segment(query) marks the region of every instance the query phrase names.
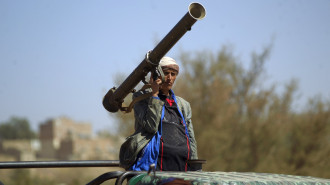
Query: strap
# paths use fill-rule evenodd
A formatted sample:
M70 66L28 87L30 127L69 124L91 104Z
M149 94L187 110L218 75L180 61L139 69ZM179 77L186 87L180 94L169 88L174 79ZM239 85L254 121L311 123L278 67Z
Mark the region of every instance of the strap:
M127 113L131 112L135 104L136 103L142 100L152 96L152 92L148 93L147 93L137 97L132 100L132 101L125 111ZM151 85L150 84L146 84L139 90L144 90L151 87Z

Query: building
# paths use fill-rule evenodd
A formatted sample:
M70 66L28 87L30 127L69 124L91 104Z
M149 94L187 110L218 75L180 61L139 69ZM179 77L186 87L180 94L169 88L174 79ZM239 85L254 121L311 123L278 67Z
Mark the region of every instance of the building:
M5 159L9 161L32 161L36 160L36 153L39 149L40 148L39 141L37 140L24 140L21 139L17 140L0 140L0 155L2 159Z
M73 160L97 160L102 159L113 160L118 158L114 143L108 138L101 138L93 137L91 124L83 122L75 122L69 118L63 117L59 117L61 118L51 119L40 125L39 129L40 149L38 154L38 158L45 159Z

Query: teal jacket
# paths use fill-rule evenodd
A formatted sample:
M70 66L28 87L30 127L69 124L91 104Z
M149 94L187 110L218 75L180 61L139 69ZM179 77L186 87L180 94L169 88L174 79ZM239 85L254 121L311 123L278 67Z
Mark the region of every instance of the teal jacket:
M128 169L133 165L136 160L138 153L146 146L153 136L157 133L161 120L162 110L165 103L159 99L151 97L147 98L137 102L134 106L135 124L135 133L127 138L125 142L122 145L120 151L120 165L126 169ZM198 159L197 150L197 144L195 138L191 116L192 116L191 109L189 102L180 97L176 96L177 102L178 107L182 114L186 122L188 130L189 135L190 147L192 154L191 159ZM137 92L133 94L133 99L145 94L151 92L151 89L145 89L147 90Z

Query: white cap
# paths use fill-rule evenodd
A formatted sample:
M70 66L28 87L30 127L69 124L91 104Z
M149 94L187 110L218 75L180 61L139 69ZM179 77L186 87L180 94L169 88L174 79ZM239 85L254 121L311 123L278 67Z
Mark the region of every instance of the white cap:
M173 58L165 56L166 57L164 57L161 59L159 65L163 68L161 69L165 69L167 68L175 70L179 73L179 66Z

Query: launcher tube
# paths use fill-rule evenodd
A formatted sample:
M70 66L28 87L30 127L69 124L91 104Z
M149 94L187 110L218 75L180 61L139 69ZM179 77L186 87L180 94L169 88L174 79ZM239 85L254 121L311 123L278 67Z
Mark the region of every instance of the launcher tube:
M106 94L103 100L103 105L108 111L112 112L116 112L122 107L121 105L127 95L137 86L140 81L144 80L145 76L155 67L159 64L160 60L176 43L186 32L191 30L192 25L198 20L200 20L204 18L206 14L205 8L201 4L197 3L191 3L188 8L188 11L183 17L158 44L149 54L149 59L152 63L148 62L145 58L135 69L117 89L113 88Z

